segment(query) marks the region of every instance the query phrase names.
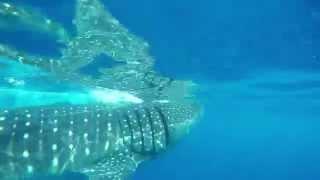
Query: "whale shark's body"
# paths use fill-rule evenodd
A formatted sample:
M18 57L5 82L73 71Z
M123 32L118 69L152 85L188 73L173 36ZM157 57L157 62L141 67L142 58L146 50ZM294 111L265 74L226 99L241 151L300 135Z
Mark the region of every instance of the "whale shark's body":
M63 27L42 16L12 5L7 3L0 3L0 15L8 18L0 18L2 25L10 24L9 20L14 19L15 26L24 25L29 25L36 30L54 35L59 40L67 41L60 57L41 57L21 52L5 45L0 45L0 55L9 60L36 68L45 73L38 76L51 76L59 82L77 84L92 93L97 101L79 104L63 102L58 98L53 101L43 100L52 104L35 103L32 95L25 99L27 106L7 107L0 109L0 180L18 180L39 175L60 174L66 171L79 172L88 175L90 180L121 180L129 178L141 162L162 152L187 133L200 114L201 110L191 91L193 86L189 81L181 81L161 76L153 70L154 59L148 54L148 43L132 34L111 15L99 0L76 0L76 12L73 21L76 27L77 36L69 37ZM81 69L94 62L96 57L102 54L107 55L114 61L120 62L115 67L107 68L102 67L98 70L99 75L95 77L81 73ZM126 103L109 105L119 93ZM74 95L62 98L77 102L81 102ZM101 93L100 89L104 90L108 89L109 94ZM2 79L14 79L8 75Z
M194 121L196 117L198 109L192 106L188 106L176 104L155 102L155 103L130 106L123 108L109 109L104 105L100 104L82 105L78 106L72 105L61 105L39 107L21 108L13 110L2 110L0 117L0 179L17 179L39 174L58 174L67 170L79 172L86 174L92 179L122 179L129 176L136 168L141 161L149 158L163 151L182 134L187 130Z

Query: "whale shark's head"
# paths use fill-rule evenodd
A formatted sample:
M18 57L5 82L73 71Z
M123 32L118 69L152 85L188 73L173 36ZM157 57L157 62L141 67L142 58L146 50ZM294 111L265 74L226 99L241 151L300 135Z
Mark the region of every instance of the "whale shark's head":
M173 144L190 132L189 131L201 117L203 110L202 106L197 102L195 94L197 89L197 85L192 82L188 81L174 81L168 89L164 90L165 94L167 95L168 99L159 101L162 105L161 110L162 108L163 115L165 119L166 117L169 134L170 144Z
M202 113L202 109L200 105L196 103L192 103L188 104L177 104L167 105L164 109L163 107L164 116L166 116L167 120L170 143L170 145L174 144L183 137L188 134L190 130L198 121L199 120Z

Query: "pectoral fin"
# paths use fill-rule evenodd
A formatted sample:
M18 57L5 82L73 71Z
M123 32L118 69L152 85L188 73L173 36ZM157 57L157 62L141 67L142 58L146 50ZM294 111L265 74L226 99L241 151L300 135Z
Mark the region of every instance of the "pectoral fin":
M82 169L81 173L83 173L89 177L89 180L123 180L128 179L131 175L136 169L139 163L132 155L121 153L123 152L118 152L107 156L101 159L96 162L90 167L89 167Z

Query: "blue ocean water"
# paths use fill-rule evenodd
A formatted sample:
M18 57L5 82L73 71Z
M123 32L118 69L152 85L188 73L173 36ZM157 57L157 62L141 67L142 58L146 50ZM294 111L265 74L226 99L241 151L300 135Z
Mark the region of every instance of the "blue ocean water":
M132 179L139 180L191 180L195 179L236 180L286 180L315 180L320 179L319 163L320 137L319 131L320 103L320 53L318 49L320 44L320 3L315 0L273 0L263 1L245 0L241 1L229 0L143 0L139 1L105 0L107 6L116 18L133 32L147 40L151 46L151 51L157 61L156 69L164 74L177 78L192 79L200 85L199 97L205 108L205 114L190 134L177 145L166 153L150 161L144 162ZM63 23L72 30L71 24L73 1L48 1L22 0L27 3L42 9L57 20ZM35 39L39 42L30 44L26 36L1 36L1 41L10 42L28 50L48 54L57 52L57 46L40 37ZM64 179L83 179L83 177L68 175Z

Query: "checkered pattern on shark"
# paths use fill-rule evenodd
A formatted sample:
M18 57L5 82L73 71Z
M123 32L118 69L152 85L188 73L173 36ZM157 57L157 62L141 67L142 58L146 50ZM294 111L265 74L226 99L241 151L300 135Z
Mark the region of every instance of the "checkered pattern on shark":
M177 137L177 130L183 131L191 125L195 117L197 109L192 106L182 106L178 104L171 104L152 103L115 109L109 109L104 105L100 104L84 105L79 106L71 105L46 106L40 107L21 108L12 110L3 110L0 115L0 177L5 177L10 174L17 178L42 173L48 173L59 174L66 170L90 173L90 169L95 170L100 161L107 163L121 159L126 159L126 163L132 162L132 166L126 167L132 170L125 173L134 171L141 158L147 158L157 154L165 150ZM122 172L118 172L117 168L109 167L104 170L111 176L122 176ZM114 166L120 166L120 165L114 162Z

